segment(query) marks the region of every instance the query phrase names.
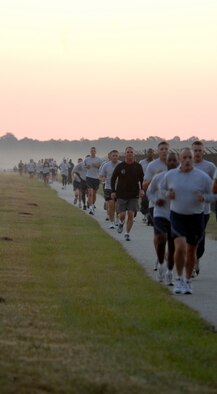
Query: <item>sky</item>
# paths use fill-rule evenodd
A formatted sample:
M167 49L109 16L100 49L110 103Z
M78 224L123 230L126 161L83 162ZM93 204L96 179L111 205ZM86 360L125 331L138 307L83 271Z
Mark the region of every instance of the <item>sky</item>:
M52 0L0 0L0 137L6 133L12 133L19 139L26 137L40 140L59 139L95 139L103 137L110 137L147 139L150 135L170 139L176 136L185 139L194 136L203 139L217 139L217 0Z

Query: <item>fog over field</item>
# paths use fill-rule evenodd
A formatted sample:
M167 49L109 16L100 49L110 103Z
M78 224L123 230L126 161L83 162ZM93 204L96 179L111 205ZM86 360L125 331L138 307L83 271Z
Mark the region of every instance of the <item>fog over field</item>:
M118 149L122 153L129 144L139 153L144 154L144 150L151 147L151 148L156 149L159 142L164 139L156 136L151 136L143 140L136 139L128 140L119 139L118 137L114 138L107 137L94 140L90 140L84 139L71 141L67 140L58 140L40 141L27 138L19 140L11 133L6 133L0 137L0 169L3 170L13 169L17 165L19 161L28 162L32 158L36 163L39 159L46 158L54 158L59 163L62 161L63 157L70 159L70 157L75 164L80 156L84 158L89 152L91 146L95 146L97 150L97 155L101 157L106 157L108 152L113 149ZM190 146L192 142L198 137L194 136L188 138L188 140L181 140L177 135L173 139L168 141L170 144L171 149L179 150L181 148L185 146ZM217 141L210 140L204 141L204 143L207 152L217 154Z

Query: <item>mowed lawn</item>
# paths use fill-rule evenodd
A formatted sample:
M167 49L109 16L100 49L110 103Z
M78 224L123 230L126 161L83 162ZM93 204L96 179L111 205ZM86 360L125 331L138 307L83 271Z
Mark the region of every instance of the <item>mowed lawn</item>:
M32 394L39 393L94 393L99 394L150 393L217 393L217 333L213 328L201 319L197 313L175 300L167 288L159 285L147 277L142 269L123 249L121 245L101 230L97 222L80 210L58 198L55 192L37 180L15 174L1 173L0 178L0 361L0 393Z

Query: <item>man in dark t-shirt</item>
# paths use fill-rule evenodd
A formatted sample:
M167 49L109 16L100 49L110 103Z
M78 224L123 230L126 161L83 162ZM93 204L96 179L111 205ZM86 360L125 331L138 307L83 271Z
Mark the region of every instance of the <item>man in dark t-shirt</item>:
M138 200L144 193L142 189L143 179L144 175L143 170L141 165L135 161L135 153L133 147L127 147L125 150L125 160L119 164L118 164L113 173L111 180L111 188L112 192L111 196L113 199L117 199L117 211L119 215L119 219L118 232L122 233L125 221L126 215L127 214L126 228L125 239L130 242L130 236L129 234L132 227L135 213L138 209Z

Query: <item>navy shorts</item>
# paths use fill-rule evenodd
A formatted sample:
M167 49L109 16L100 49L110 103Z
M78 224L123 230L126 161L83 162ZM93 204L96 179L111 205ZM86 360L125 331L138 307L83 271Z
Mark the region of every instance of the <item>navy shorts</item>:
M111 189L105 189L104 187L104 197L105 201L109 201L112 200L111 195Z
M170 217L171 223L171 227L172 237L174 238L181 237L185 237L188 244L195 245L195 246L199 243L202 238L204 231L204 215L203 213L199 214L185 215L176 213L176 212L171 211Z
M163 217L154 217L153 222L154 220L154 233L157 235L164 234L169 238L167 239L171 239L171 225L169 220Z
M87 188L89 189L98 190L100 181L99 180L99 179L94 178L86 177Z

